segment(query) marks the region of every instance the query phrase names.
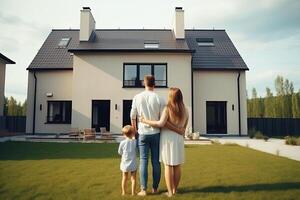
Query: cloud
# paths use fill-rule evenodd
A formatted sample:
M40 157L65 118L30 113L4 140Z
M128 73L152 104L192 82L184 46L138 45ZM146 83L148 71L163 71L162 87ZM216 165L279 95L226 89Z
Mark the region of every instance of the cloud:
M273 1L273 6L269 6L265 7L257 5L256 9L251 8L245 10L241 10L239 14L225 21L225 25L230 27L232 31L242 32L250 39L260 40L262 42L268 42L272 41L279 40L297 35L299 36L300 28L300 1L296 0L287 0L285 1ZM248 1L252 4L256 5L255 3Z

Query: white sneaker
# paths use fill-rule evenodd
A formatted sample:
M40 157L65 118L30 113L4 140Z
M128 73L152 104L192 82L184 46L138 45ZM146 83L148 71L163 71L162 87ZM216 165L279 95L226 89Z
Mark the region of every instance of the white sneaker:
M145 190L142 190L138 193L136 194L139 196L146 196L147 194Z

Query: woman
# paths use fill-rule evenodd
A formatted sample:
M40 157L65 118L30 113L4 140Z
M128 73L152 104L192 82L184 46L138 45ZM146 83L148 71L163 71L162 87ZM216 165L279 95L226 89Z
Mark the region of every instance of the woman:
M160 139L160 162L163 162L165 166L165 179L168 191L166 194L170 197L176 193L179 183L181 176L181 170L180 166L184 163L184 135L185 131L188 121L188 112L184 105L183 101L183 97L180 89L176 88L170 88L169 93L168 102L162 113L161 117L159 121L153 121L146 119L142 116L140 121L154 127L165 127L166 123L170 123L178 127L178 133L165 128L162 129Z

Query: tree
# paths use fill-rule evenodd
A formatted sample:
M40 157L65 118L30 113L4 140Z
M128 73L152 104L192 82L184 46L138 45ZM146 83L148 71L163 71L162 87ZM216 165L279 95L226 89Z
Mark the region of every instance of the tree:
M22 105L22 116L26 116L27 106L27 101L26 99Z
M292 95L292 112L293 118L300 118L300 92L298 93L296 93Z
M272 93L270 88L268 86L266 89L266 97L264 99L264 109L265 107L264 117L273 118L275 117L275 109L273 93Z
M4 115L11 116L22 116L26 115L27 100L26 102L26 99L24 103L18 102L12 97L8 98L10 99L6 98L5 98Z

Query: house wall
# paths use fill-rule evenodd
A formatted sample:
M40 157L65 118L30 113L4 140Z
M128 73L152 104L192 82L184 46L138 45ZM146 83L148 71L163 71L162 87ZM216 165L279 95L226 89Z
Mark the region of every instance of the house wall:
M228 134L239 134L238 117L238 94L237 83L238 71L204 71L193 71L194 91L194 129L202 134L207 134L206 123L206 101L227 101L227 130ZM246 80L245 71L242 71L240 77L240 95L241 117L241 131L243 135L247 134L247 115L246 92ZM232 103L235 109L232 111Z
M35 133L61 133L70 132L71 124L46 124L47 110L47 101L52 100L72 100L72 70L59 70L51 71L40 71L36 72L37 81L36 104L36 112ZM33 72L29 71L28 74L27 106L26 133L32 133L33 116L34 94L34 77ZM53 97L47 97L45 93L53 93ZM39 107L42 106L42 109Z
M5 81L5 76L6 64L2 62L1 61L0 59L0 116L3 116L4 106L4 98L6 97L4 97Z
M91 122L92 100L111 100L110 127L110 132L120 133L123 122L123 100L133 99L134 95L144 90L140 88L122 88L123 84L123 62L150 63L167 63L167 71L168 87L179 87L183 92L185 104L190 111L191 109L191 55L187 54L150 54L136 53L132 54L128 53L116 54L105 54L95 53L93 54L78 54L74 55L73 66L73 98L72 127L77 128L84 128L91 127ZM158 88L154 90L165 99L167 99L168 89L166 88ZM115 104L117 104L117 110L115 110Z

